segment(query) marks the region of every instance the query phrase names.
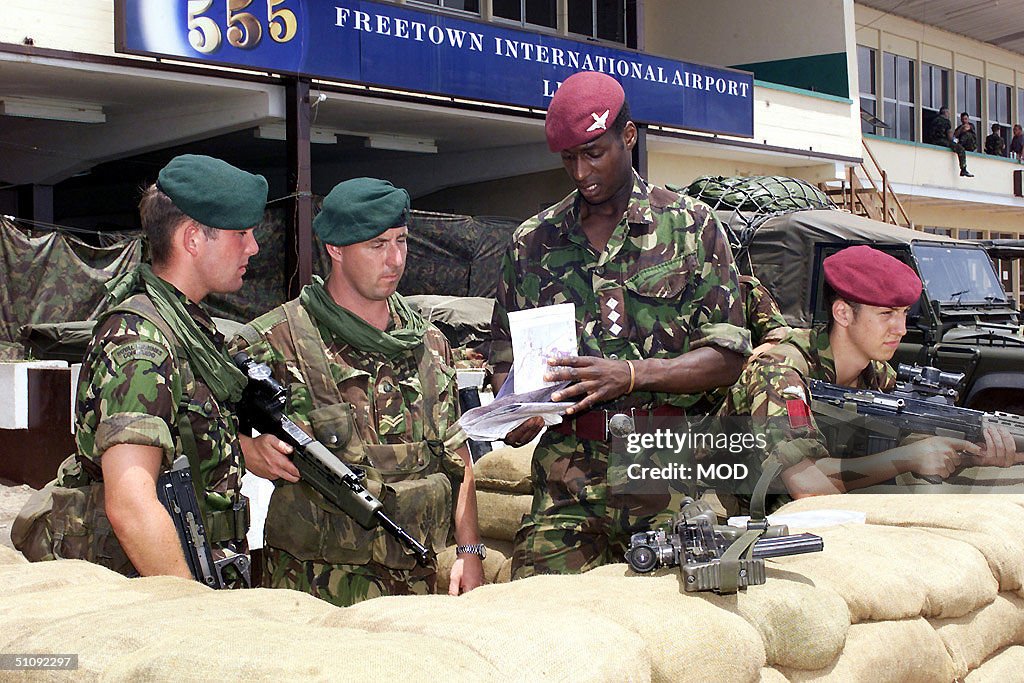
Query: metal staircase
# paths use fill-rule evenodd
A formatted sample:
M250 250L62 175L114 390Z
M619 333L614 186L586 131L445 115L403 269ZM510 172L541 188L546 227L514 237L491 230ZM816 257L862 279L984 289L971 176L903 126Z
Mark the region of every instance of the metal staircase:
M845 180L819 184L819 189L828 194L839 207L857 215L863 216L879 221L914 229L914 225L888 181L886 171L881 168L866 142L862 138L862 145L865 153L864 159L859 165L848 167Z

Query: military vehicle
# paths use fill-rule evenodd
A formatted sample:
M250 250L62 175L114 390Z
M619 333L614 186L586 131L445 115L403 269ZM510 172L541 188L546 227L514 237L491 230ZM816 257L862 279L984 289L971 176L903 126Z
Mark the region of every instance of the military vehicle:
M728 231L740 273L755 275L774 294L788 323L799 328L826 322L821 264L824 258L847 246L866 244L899 258L917 271L925 285L921 300L908 312L908 330L892 363L928 365L966 376L959 388L958 405L986 411L996 410L1024 414L1024 341L1021 312L1003 289L990 255L999 258L1022 258L1024 246L1020 241L978 244L891 225L838 210L824 192L801 180L777 176L733 177L709 176L697 179L686 188L676 188L711 205Z
M979 244L890 225L837 210L817 209L750 218L735 212L722 214L722 222L729 221L739 243L735 253L740 271L757 276L775 296L786 319L793 326L805 327L828 321L823 296L822 259L849 245L866 244L891 254L913 267L925 282L922 297L907 316L908 331L893 361L931 366L965 375L958 403L966 407L1024 414L1024 337L1021 332L1021 314L1003 289L988 252Z

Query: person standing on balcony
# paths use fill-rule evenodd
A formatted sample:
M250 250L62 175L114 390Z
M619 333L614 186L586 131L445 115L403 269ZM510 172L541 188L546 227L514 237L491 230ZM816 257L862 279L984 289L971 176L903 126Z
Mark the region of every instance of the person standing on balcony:
M1013 136L1011 139L1009 150L1010 158L1020 162L1024 153L1024 133L1020 124L1014 124L1012 131L1013 131Z
M1006 147L1005 142L1001 134L999 123L993 123L991 129L992 131L990 135L986 137L985 144L985 153L990 155L999 156L1006 156Z

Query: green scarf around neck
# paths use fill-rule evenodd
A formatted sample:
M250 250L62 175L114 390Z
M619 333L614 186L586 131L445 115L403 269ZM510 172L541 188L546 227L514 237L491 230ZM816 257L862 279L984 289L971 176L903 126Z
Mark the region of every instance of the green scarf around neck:
M361 351L381 353L390 359L403 352L416 348L421 344L429 323L408 305L404 299L396 293L387 298L389 309L398 315L403 327L387 331L379 330L358 316L337 304L325 287L322 279L314 276L313 284L303 287L299 300L315 320L329 330L335 337Z
M217 345L190 315L173 287L156 275L148 264L141 264L135 269L107 283L108 294L105 308L109 311L136 293L143 292L150 298L161 317L174 334L195 374L208 386L218 402L226 401L238 402L248 379L232 362L225 347Z

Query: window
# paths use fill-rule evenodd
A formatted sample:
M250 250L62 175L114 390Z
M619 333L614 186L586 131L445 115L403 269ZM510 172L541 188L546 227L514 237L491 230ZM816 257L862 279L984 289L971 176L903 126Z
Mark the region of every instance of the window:
M984 138L986 134L982 129L981 114L981 105L982 83L980 78L969 74L958 72L956 76L956 92L957 106L955 112L950 112L954 127L960 125L960 116L961 112L967 112L970 120L974 125L979 145L983 145Z
M877 116L876 73L876 50L858 44L857 48L860 102L862 113L861 128L863 133L872 134L877 133L876 128L872 121Z
M922 227L922 231L928 234L941 235L947 237L953 237L953 228L929 227Z
M623 0L576 0L568 3L568 31L572 33L614 42L635 46L635 11L636 3Z
M1017 119L1014 123L1021 123L1021 120L1024 119L1024 89L1018 89L1018 100L1017 115ZM1024 271L1024 268L1021 269Z
M480 13L480 5L479 0L414 0L416 3L437 6L442 8L463 11L478 14Z
M492 10L495 17L514 21L523 25L527 24L551 28L557 28L557 0L492 0Z
M921 125L922 136L926 139L932 123L941 107L949 105L949 71L944 68L924 62L921 67Z
M915 88L915 60L883 52L883 120L889 125L882 134L886 136L906 140L915 140L915 118L914 114Z
M998 124L1000 134L1004 141L1004 156L1007 152L1012 135L1011 122L1012 90L1011 86L989 80L988 88L989 106L989 126L984 132L984 136L978 136L982 139L992 132L991 128L992 124Z

